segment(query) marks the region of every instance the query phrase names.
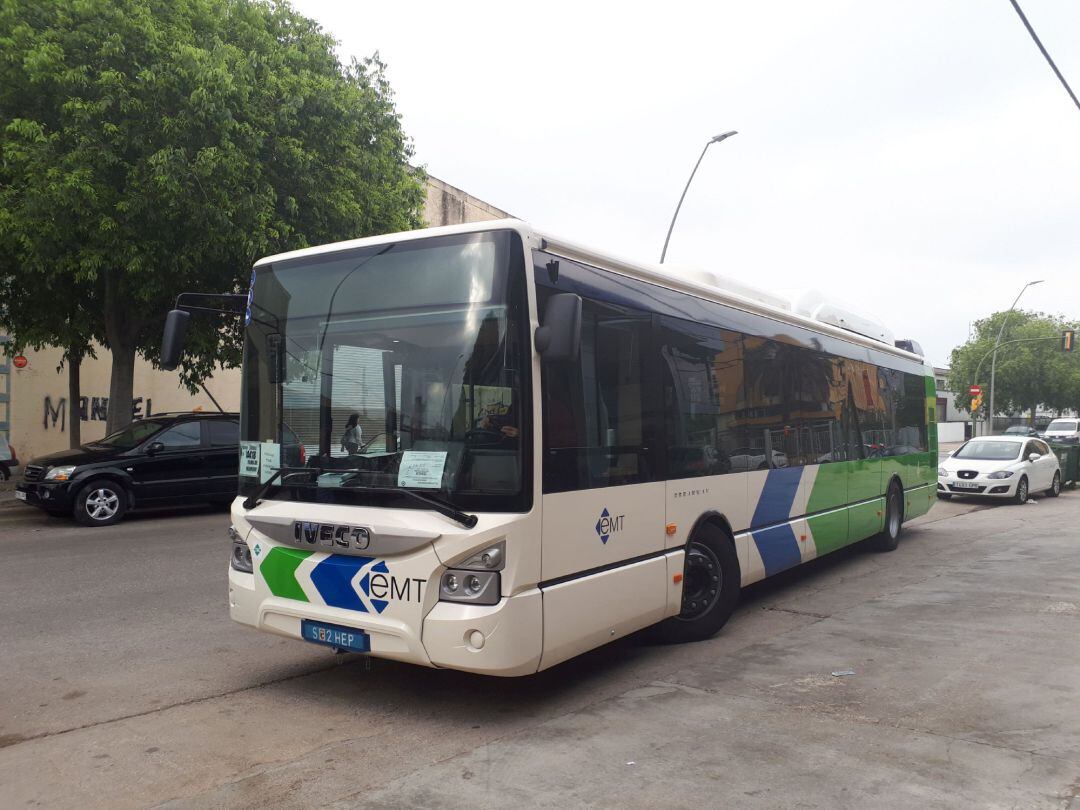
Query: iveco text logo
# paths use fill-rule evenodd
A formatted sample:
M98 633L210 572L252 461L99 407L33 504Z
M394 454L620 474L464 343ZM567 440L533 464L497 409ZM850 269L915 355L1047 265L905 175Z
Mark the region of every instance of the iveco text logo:
M599 537L603 544L607 543L611 535L619 531L623 528L623 523L625 515L612 516L605 506L600 517L596 524L595 529Z
M351 548L362 550L369 548L371 540L370 530L365 527L320 523L304 521L293 521L293 542L297 545L319 545L325 547Z

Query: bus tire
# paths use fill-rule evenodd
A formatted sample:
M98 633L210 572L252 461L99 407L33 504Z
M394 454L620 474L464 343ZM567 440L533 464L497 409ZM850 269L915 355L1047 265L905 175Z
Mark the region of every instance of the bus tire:
M897 548L902 530L903 520L903 490L897 481L893 480L887 489L884 530L872 538L872 546L876 551L885 552L892 551Z
M718 632L731 616L738 602L741 585L741 572L733 539L722 529L710 523L698 528L688 544L683 577L683 611L678 615L667 619L656 626L653 635L656 640L666 643L681 643L708 639Z

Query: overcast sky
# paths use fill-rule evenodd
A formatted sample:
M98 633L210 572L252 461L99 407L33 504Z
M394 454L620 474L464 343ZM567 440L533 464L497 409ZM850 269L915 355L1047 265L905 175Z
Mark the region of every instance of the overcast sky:
M898 337L915 337L937 365L967 336L969 322L1008 306L1026 280L1046 279L1025 293L1020 306L1080 318L1080 116L1006 0L909 0L905 2L837 2L589 3L344 3L331 0L293 0L296 9L316 19L339 40L342 59L381 53L418 161L430 173L548 231L632 258L656 261L679 194L706 140L730 128L741 134L709 148L675 226L667 262L707 267L794 298L810 288L854 303L885 321ZM1025 12L1075 91L1080 91L1080 1L1022 0Z

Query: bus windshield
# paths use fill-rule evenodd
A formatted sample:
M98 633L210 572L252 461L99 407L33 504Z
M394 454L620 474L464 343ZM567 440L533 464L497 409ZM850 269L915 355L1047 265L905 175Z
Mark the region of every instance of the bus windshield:
M271 498L416 507L416 498L392 497L396 488L437 495L460 508L513 512L523 508L528 388L527 322L522 248L518 235L503 231L414 240L278 262L256 269L246 330L242 406L241 491L250 495L280 467L286 467L285 485L270 494Z

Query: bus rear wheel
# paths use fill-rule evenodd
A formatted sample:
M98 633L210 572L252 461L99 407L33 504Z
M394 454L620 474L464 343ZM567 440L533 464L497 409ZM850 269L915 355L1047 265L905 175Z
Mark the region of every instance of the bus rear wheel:
M657 625L654 635L658 640L669 643L679 643L708 639L720 630L733 613L738 601L741 584L741 574L733 540L721 529L710 524L697 530L688 545L684 564L682 610L679 615L672 617Z
M886 505L884 530L872 538L872 547L878 551L892 551L897 548L899 541L903 523L903 491L898 482L894 480L889 485L886 496Z

